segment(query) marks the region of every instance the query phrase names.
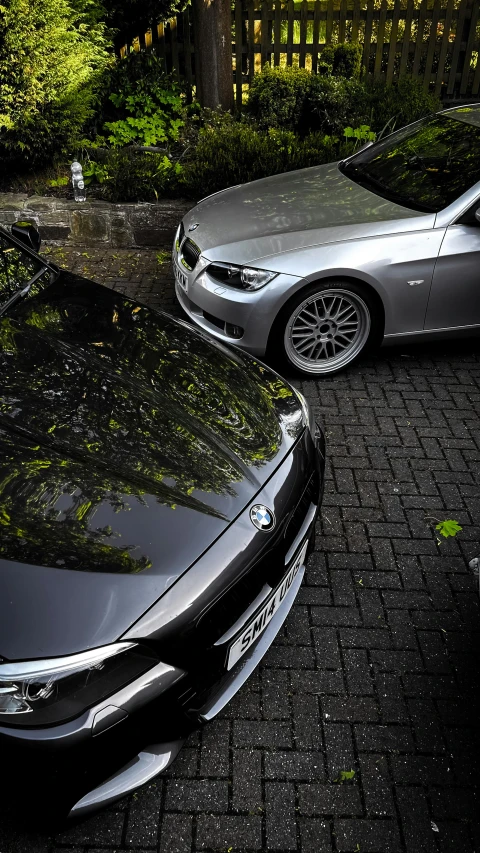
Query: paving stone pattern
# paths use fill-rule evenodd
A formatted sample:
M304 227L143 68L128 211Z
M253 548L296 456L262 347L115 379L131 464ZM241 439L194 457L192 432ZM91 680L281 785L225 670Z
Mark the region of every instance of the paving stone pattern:
M192 736L168 775L95 817L54 837L35 836L9 824L6 814L0 824L0 853L45 853L62 848L76 853L129 850L186 853L193 851L274 851L386 853L471 853L480 851L479 806L476 790L480 770L478 744L479 598L468 560L479 553L480 346L478 341L386 350L335 378L300 383L326 431L328 446L327 479L322 521L318 525L317 549L309 561L305 581L286 626L254 676L214 723ZM58 260L156 306L173 307L172 277L166 257L152 252L55 252ZM455 518L464 527L458 538L437 543L426 517ZM353 771L353 778L342 782L342 771Z

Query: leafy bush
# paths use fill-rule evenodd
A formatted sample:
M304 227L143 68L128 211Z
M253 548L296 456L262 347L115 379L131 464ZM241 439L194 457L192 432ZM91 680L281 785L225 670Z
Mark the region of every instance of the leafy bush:
M272 68L268 65L252 80L246 112L263 129L270 127L292 130L304 136L312 132L320 132L330 135L342 135L344 126L359 126L365 124L378 134L386 127L390 130L403 126L441 108L441 103L435 96L425 91L420 80L405 75L397 83L388 84L381 80L362 82L354 78L358 71L361 59L359 45L341 45L335 48L328 46L322 53L327 65L335 73L315 74L296 68ZM348 78L342 74L348 71Z
M364 120L368 122L374 131L378 133L385 129L390 132L394 129L404 126L428 114L441 109L441 101L434 95L425 91L420 80L410 76L404 76L396 83L388 84L381 80L368 81L358 92L357 105L357 110Z
M357 42L348 42L335 45L328 45L324 47L320 57L319 70L325 72L351 79L359 79L361 74L363 49Z
M12 0L0 8L0 81L0 157L28 164L47 162L57 152L66 152L72 146L81 127L92 113L96 90L102 73L110 61L105 25L100 20L100 6L87 0Z
M167 155L150 152L139 152L132 148L119 149L94 150L83 158L83 171L86 185L94 188L95 194L113 202L132 202L143 201L156 202L161 196L172 194L182 171L179 164L173 162Z
M363 86L358 82L348 80L340 76L312 75L311 82L304 104L297 130L303 135L312 132L321 132L329 134L342 134L345 125L361 123L364 117L359 111L357 105L358 95Z
M249 125L232 121L217 127L206 127L200 131L199 140L193 158L184 168L180 186L193 198L207 195L225 187L258 179L266 176L327 162L335 158L339 140L320 133L307 135L303 140L291 131L272 129L266 131L256 130Z
M360 84L342 77L323 74L316 75L306 70L293 67L283 68L272 68L267 65L262 72L254 77L250 87L247 108L247 113L261 129L278 128L295 131L304 136L312 132L322 132L326 134L341 134L345 125L362 118L357 112L355 105Z
M103 128L110 133L107 140L116 148L134 143L145 146L153 146L177 140L185 121L185 95L181 85L165 73L162 61L154 51L133 52L124 59L118 60L105 84L105 94L97 122L104 120Z
M257 126L264 129L271 128L281 128L287 130L292 130L296 128L300 120L304 107L305 100L311 85L312 74L308 70L291 67L279 68L272 68L267 63L261 73L254 76L250 84L248 95L247 112L256 120Z

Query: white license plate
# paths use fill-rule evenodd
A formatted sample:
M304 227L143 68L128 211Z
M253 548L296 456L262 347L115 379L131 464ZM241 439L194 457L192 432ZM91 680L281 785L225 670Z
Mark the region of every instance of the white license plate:
M188 287L188 280L186 275L178 266L176 262L174 262L173 267L175 280L178 285L186 292Z
M293 582L299 570L304 563L308 544L308 539L303 545L300 551L283 580L270 596L262 609L243 631L241 635L232 645L229 651L227 666L227 670L231 669L259 636L263 633L274 616Z

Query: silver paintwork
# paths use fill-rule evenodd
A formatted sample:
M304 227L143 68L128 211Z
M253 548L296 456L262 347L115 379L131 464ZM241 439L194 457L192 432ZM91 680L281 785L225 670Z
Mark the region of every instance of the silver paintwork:
M480 200L480 181L440 213L420 213L381 198L344 176L334 163L274 176L225 190L201 201L183 220L186 235L191 224L199 223L194 237L202 253L195 270L187 274L187 292L176 286L177 297L190 319L220 339L260 356L265 353L273 322L288 299L310 283L336 279L351 280L378 293L384 308L383 344L480 332L480 227L455 224L459 216ZM279 273L268 285L255 292L247 292L223 285L209 275L207 267L213 261L258 267ZM229 336L204 316L204 312L245 330L240 340ZM480 122L480 104L467 119ZM181 254L174 249L174 261L179 262Z
M145 784L167 768L174 760L183 745L184 739L170 743L156 744L147 747L110 778L79 800L73 807L68 815L68 819L77 819L115 802L140 786Z

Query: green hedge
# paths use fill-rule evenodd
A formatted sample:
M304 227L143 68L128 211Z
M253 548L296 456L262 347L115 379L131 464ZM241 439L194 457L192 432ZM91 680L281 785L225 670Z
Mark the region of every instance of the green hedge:
M335 159L338 149L338 141L321 133L312 133L302 139L292 131L275 129L258 130L247 124L227 120L224 124L216 127L205 127L200 133L198 143L191 161L184 168L178 186L186 194L198 198L229 186L254 180L271 175L315 165Z
M0 23L0 155L4 159L20 161L23 166L48 162L57 151L65 152L76 140L81 129L93 112L95 93L101 75L110 61L109 45L105 25L100 21L101 9L87 0L12 0L1 8Z
M418 79L408 76L402 77L398 83L388 85L383 81L362 82L337 74L313 74L305 70L292 67L272 69L268 64L253 80L250 87L246 111L258 127L265 129L271 127L290 129L304 135L319 131L329 134L342 134L345 126L367 124L378 133L389 123L389 129L400 127L441 108L441 103L435 96L426 92ZM343 61L343 53L339 52L337 69L351 67ZM326 48L322 55L328 58L329 54Z

